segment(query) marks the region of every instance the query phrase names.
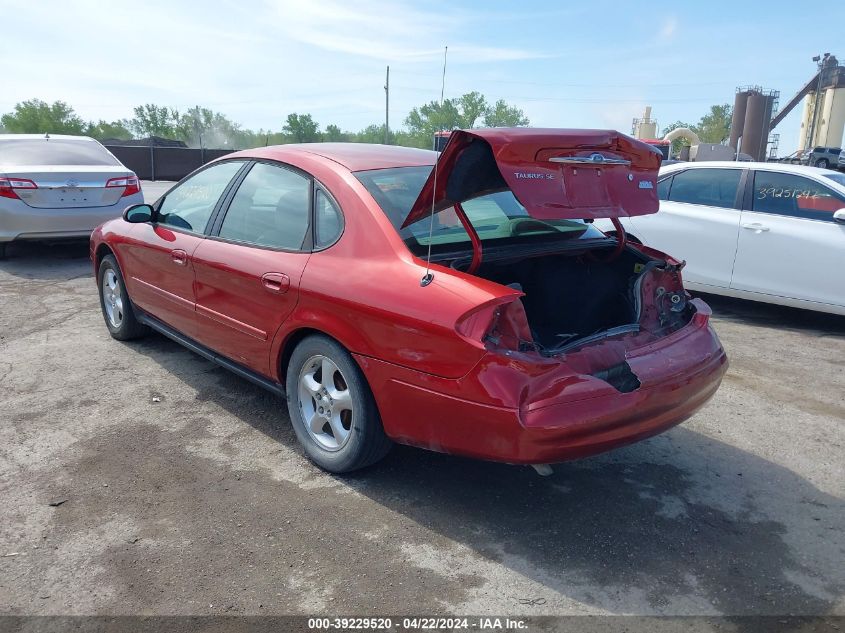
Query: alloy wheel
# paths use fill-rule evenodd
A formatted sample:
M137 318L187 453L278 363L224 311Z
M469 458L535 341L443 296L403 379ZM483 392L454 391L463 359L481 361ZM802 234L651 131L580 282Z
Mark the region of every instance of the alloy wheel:
M298 404L304 424L311 438L322 448L329 451L339 451L350 439L353 417L353 402L348 383L336 363L326 356L314 355L305 362L300 372L298 383Z
M124 309L121 291L120 282L115 272L112 268L108 268L103 275L102 290L103 303L109 323L115 328L120 328L124 317Z

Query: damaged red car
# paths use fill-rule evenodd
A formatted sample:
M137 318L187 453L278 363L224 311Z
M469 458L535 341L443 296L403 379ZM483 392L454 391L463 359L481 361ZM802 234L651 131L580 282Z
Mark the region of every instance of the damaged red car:
M657 212L656 180L661 155L651 147L614 131L527 129L455 130L442 152L362 144L309 144L261 148L227 155L187 176L153 205L135 205L93 232L91 250L105 323L113 337L125 341L155 330L287 399L289 418L308 457L325 470L346 473L384 457L393 442L501 462L540 465L587 456L653 436L688 418L715 393L727 368L726 354L709 323L710 309L683 290L680 261L645 246L627 242L617 218ZM595 218L613 218L617 231L612 237L592 226Z

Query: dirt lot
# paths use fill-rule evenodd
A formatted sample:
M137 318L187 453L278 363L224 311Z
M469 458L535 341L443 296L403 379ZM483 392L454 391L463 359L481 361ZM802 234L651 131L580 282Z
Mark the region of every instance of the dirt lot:
M0 612L15 614L276 614L321 612L335 614L459 613L538 614L845 614L844 536L845 319L713 298L715 325L730 355L732 367L716 399L690 421L659 437L607 455L558 466L553 477L541 478L530 469L478 462L398 446L381 465L343 479L319 472L301 457L281 401L157 335L127 345L111 340L103 324L85 244L17 247L0 266L0 492L4 517L0 529Z

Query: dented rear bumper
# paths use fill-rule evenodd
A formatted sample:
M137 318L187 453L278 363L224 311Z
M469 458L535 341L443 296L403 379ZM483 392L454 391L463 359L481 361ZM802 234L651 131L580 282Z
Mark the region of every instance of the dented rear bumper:
M678 331L627 353L626 361L640 386L625 394L597 376L576 372L564 359L535 366L495 354L487 354L467 376L457 380L439 378L366 357L356 356L375 394L386 433L395 441L434 450L511 463L552 463L597 454L661 433L691 416L714 395L728 366L727 355L707 319L709 312L702 302L699 315Z

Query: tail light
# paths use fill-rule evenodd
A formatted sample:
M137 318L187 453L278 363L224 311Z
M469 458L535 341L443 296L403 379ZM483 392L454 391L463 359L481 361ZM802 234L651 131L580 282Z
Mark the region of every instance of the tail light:
M518 351L532 351L536 349L530 329L524 307L518 297L509 297L484 304L464 314L456 323L456 331L473 345Z
M20 178L8 177L0 177L0 197L3 197L13 199L20 199L14 189L37 189L37 185L32 180Z
M124 187L125 189L120 197L124 197L141 192L139 179L135 175L122 177L109 179L106 184L106 188L117 188Z

